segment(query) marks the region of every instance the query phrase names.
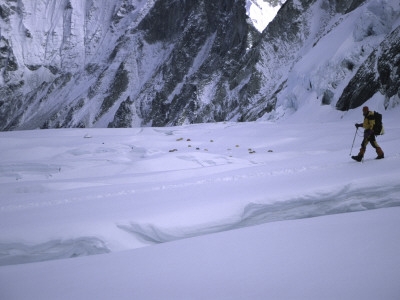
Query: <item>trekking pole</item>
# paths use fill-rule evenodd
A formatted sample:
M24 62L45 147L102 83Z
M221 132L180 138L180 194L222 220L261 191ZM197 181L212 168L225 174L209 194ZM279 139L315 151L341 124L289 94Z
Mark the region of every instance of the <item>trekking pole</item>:
M350 153L349 155L351 156L352 152L352 151L354 144L358 129L358 128L357 126L356 130L353 141Z

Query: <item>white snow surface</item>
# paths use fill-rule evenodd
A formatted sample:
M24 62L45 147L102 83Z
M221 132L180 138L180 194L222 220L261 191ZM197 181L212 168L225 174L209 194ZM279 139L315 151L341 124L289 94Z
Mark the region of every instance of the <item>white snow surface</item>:
M246 5L246 12L252 22L254 26L258 31L262 32L273 19L275 17L281 6L280 5L272 6L269 2L262 0L247 0ZM285 1L281 1L284 3Z
M385 154L384 160L375 160L376 153L369 144L363 163L357 163L349 157L354 136L353 156L357 153L362 139L361 131L356 132L354 123L362 121L361 108L344 113L335 111L329 106L314 107L308 111L298 111L293 118L280 122L224 123L202 124L165 128L101 129L67 129L0 132L0 299L337 299L400 299L400 147L399 107L384 111L382 97L377 95L367 105L373 110L382 111L386 134L377 138Z

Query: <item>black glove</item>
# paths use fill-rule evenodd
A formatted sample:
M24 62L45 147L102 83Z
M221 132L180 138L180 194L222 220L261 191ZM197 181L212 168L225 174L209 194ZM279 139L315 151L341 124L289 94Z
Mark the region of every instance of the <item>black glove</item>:
M358 128L364 126L361 124L357 124L356 122L355 127Z

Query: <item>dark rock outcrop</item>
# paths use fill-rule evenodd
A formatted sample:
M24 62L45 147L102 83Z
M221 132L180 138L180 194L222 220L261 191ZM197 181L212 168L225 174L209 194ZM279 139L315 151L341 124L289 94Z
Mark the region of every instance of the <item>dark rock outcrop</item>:
M346 87L337 103L337 108L343 111L361 106L375 94L379 92L384 95L389 99L397 94L400 99L400 25L381 43L377 49L373 51L366 61L362 65Z

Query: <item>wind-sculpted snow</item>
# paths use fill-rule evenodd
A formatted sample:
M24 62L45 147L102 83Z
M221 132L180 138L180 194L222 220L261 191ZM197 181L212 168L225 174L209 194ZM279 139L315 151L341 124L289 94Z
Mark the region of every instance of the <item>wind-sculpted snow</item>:
M166 128L113 129L69 129L2 132L0 147L0 265L18 264L129 250L147 246L254 226L260 224L400 206L400 185L398 181L400 166L398 114L384 111L378 104L370 101L369 106L383 113L387 133L377 139L385 152L385 159L375 162L372 147L368 147L364 163L356 163L348 156L354 133L354 122L359 120L361 113L356 111L351 114L328 116L341 120L334 122L279 124L269 122L200 124ZM358 145L362 137L356 136Z
M250 203L245 206L241 215L228 221L224 221L214 224L205 224L202 226L195 226L191 228L166 228L160 227L154 224L141 224L137 223L123 224L118 225L119 228L132 234L143 241L150 243L163 243L198 236L231 230L272 222L309 218L335 214L355 212L367 210L400 206L400 184L396 185L372 187L359 189L349 185L337 191L310 195L270 204Z
M66 240L54 240L35 245L31 245L22 243L0 243L0 266L20 264L70 258L92 255L108 253L110 252L103 241L94 237L83 237L79 238Z
M400 184L396 186L361 188L363 189L353 189L350 185L336 192L313 195L302 197L281 203L267 204L260 204L252 203L247 205L239 221L233 228L255 225L270 222L297 219L309 218L327 215L354 212L366 210L383 208L400 206Z
M0 165L0 171L1 177L9 177L14 178L17 180L21 179L24 177L44 177L48 178L57 173L61 172L61 166L57 165L48 164L34 163L28 164L16 164Z
M197 124L166 128L106 129L65 129L0 132L0 298L17 300L28 299L193 299L193 295L199 299L279 299L283 290L291 290L286 299L326 299L327 295L335 299L397 299L399 294L400 250L400 144L399 108L389 111L384 110L381 97L367 103L371 109L382 112L386 134L377 138L385 154L385 159L375 160L376 153L369 144L362 163L355 162L349 156L357 152L362 139L355 131L354 123L362 121L362 113L359 109L345 113L326 110L327 106L303 111L301 121ZM309 122L309 115L321 116L320 122ZM311 292L304 295L304 287ZM349 149L354 138L354 149ZM328 284L332 293L325 291Z

